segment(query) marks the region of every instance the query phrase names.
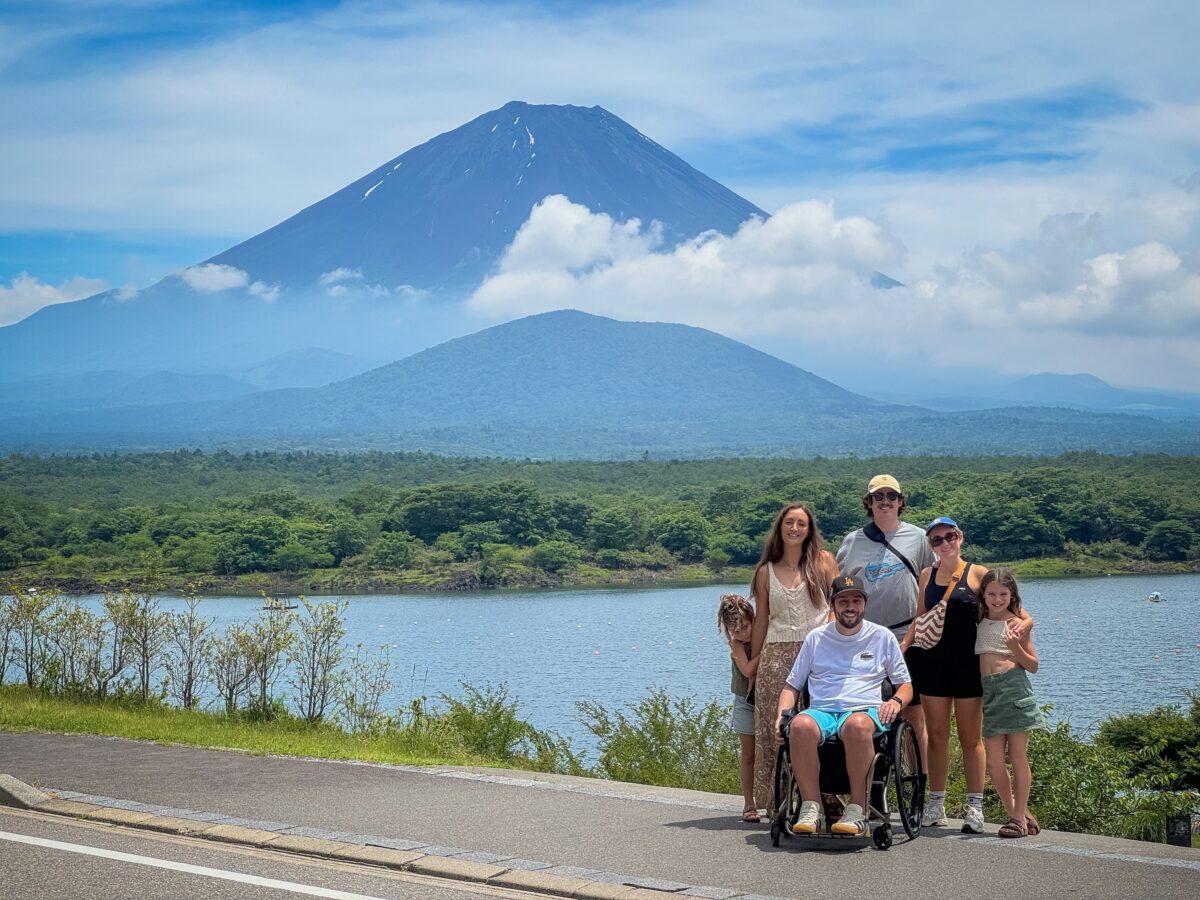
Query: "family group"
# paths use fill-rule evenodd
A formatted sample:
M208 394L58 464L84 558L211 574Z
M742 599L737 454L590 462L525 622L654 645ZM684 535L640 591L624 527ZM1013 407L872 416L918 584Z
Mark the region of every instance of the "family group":
M922 825L947 825L946 789L950 765L950 730L953 721L961 749L966 788L962 831L984 832L983 795L986 769L1009 817L998 834L1015 838L1039 832L1037 820L1027 809L1032 777L1027 752L1029 734L1041 721L1028 676L1039 667L1030 635L1033 625L1012 572L969 563L961 556L965 530L949 516L937 517L923 529L901 520L907 500L896 478L882 474L870 479L863 501L868 523L846 535L835 557L826 548L812 510L803 503L788 504L777 514L754 574L748 598L729 593L719 600L718 626L727 636L733 664L732 727L741 740L741 776L745 822L760 822L760 809L774 815L773 774L778 745L786 739L802 803L792 832L809 835L827 828L834 834L864 835L868 826L864 799L854 791L844 809L836 798L822 798L818 784L818 746L836 735L844 745L851 785L866 784L874 736L900 715L915 729L929 792ZM794 718L783 714L804 706Z

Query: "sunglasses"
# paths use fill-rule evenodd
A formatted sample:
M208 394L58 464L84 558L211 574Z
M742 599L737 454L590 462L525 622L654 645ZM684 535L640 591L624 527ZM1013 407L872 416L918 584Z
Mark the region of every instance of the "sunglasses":
M956 532L951 532L944 535L935 536L929 538L929 542L930 546L935 548L944 543L948 544L958 542L962 536Z
M887 501L894 502L900 499L902 495L894 491L877 491L868 495L875 501Z

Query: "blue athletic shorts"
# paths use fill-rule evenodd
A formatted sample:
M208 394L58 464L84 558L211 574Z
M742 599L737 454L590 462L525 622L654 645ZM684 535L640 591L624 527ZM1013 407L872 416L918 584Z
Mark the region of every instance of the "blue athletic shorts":
M839 734L842 727L850 716L855 712L861 712L870 716L875 726L875 735L881 734L885 730L878 716L877 708L870 708L861 710L838 711L808 708L798 714L808 716L814 720L820 729L821 737L820 743L824 743Z

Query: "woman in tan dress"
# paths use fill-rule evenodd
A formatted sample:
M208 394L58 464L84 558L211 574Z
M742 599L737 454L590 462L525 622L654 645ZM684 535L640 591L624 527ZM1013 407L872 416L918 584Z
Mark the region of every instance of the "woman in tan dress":
M754 793L757 805L773 815L773 770L778 745L774 733L778 700L804 639L811 630L829 621L831 615L827 597L830 586L838 574L834 557L826 550L814 516L805 504L795 503L784 507L778 514L768 536L752 582L752 594L756 607L752 638L752 656L759 656L755 693L756 752Z

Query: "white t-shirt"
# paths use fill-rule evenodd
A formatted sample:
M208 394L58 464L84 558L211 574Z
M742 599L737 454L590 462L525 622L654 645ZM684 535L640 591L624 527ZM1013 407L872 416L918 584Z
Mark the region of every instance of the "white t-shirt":
M787 681L791 687L801 691L807 680L811 707L835 711L855 710L876 707L882 702L882 683L887 677L893 684L910 683L911 679L897 640L890 630L874 623L864 621L856 635L843 635L837 630L836 622L831 622L811 632L805 640Z

